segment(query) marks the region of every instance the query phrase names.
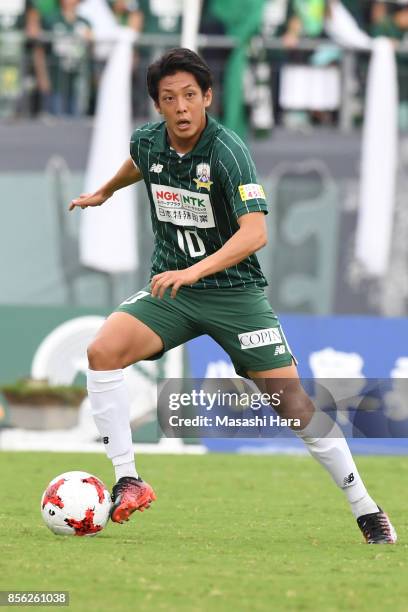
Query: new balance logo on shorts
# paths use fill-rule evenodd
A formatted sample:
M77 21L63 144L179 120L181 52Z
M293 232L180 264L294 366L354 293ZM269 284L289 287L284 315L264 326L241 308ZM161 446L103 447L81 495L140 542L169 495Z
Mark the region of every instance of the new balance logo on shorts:
M344 477L343 484L344 488L345 487L350 484L354 481L354 474L352 473L351 472L348 476Z
M286 352L286 348L285 345L281 344L281 345L276 346L274 354L275 356L284 354Z
M246 349L257 348L263 346L277 344L282 344L283 340L279 328L271 328L238 334L238 338L240 342L241 349L245 350Z

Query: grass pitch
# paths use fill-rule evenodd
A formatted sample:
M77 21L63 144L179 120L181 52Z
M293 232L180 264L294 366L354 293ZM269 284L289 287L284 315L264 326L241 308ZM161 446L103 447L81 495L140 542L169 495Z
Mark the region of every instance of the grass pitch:
M408 457L365 457L358 460L360 470L371 493L391 516L399 535L397 546L365 546L344 498L324 471L308 457L214 455L200 456L142 456L138 458L138 467L143 477L154 485L159 499L148 512L138 513L125 525L110 524L99 536L88 538L54 536L43 524L39 509L40 497L49 480L63 472L77 469L95 473L110 487L112 477L110 464L104 455L1 452L0 457L1 504L0 509L0 590L66 590L70 592L70 610L123 611L253 611L308 610L327 612L336 610L377 611L406 611L408 607L408 531L407 506Z

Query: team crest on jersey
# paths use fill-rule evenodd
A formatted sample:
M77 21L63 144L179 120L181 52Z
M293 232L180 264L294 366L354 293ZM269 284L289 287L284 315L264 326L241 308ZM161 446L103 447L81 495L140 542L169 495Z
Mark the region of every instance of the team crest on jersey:
M206 163L202 163L197 165L196 171L197 177L194 181L196 184L198 189L204 188L210 191L211 185L214 183L210 179L210 165Z

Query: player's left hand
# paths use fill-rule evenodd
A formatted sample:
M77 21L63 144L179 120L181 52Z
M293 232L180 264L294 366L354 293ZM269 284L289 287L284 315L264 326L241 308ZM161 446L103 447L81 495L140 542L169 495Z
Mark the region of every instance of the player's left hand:
M172 287L170 297L175 298L180 287L184 285L191 285L197 282L200 277L192 268L185 268L187 269L172 271L167 271L153 276L151 280L151 292L152 296L162 298L166 292L167 288Z

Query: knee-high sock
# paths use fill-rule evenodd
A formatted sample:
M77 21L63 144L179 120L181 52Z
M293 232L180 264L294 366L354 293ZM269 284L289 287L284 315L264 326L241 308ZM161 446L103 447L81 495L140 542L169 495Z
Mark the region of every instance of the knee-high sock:
M105 371L97 371L89 369L87 373L87 387L93 416L98 430L103 440L107 456L111 459L114 466L117 479L123 476L138 476L135 468L130 423L130 399L122 369Z
M296 432L303 441L311 454L330 474L338 487L342 489L350 503L352 512L356 518L365 514L378 512L378 507L369 495L360 476L346 440L340 428L326 413L316 410L309 424L303 430ZM323 437L316 437L322 432L327 432Z

